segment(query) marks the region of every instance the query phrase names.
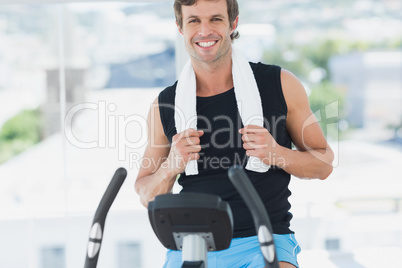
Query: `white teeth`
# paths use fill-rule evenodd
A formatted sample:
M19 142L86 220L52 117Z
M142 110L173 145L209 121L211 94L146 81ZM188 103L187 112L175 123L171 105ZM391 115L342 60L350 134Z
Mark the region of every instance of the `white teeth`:
M198 45L205 48L205 47L209 47L215 44L217 41L211 41L209 42L201 42L197 43Z

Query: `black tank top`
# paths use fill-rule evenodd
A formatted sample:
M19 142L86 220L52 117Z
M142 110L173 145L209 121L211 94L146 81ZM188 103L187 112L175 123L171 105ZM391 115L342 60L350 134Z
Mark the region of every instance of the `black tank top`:
M234 237L245 237L256 235L254 224L250 213L237 191L229 180L227 173L230 166L237 164L245 167L248 158L242 146L241 136L237 131L243 127L236 103L234 88L223 93L208 97L197 97L197 128L205 131L200 139L202 148L198 162L198 175L187 176L183 172L177 182L183 187L182 192L197 192L213 194L217 195L229 203L233 214L234 224ZM291 148L291 140L286 128L287 107L283 94L280 79L281 67L270 65L250 63L259 89L262 102L265 121L264 125L279 144L287 148ZM287 198L292 194L288 188L290 175L276 166L272 166L267 172L261 173L245 170L265 205L273 226L274 233L281 234L293 233L289 228L292 216L289 211L290 205ZM172 138L176 133L174 118L174 108L176 83L163 90L158 96L160 114L164 132L171 144Z

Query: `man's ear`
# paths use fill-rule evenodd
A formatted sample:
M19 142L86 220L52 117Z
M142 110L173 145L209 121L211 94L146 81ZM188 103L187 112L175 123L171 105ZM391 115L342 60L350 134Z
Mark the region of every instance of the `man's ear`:
M178 29L178 31L179 31L182 36L183 34L182 29L181 28L178 24L176 20L176 25Z
M231 33L233 33L236 29L238 25L239 16L237 16L232 25L232 26L231 30L232 29Z

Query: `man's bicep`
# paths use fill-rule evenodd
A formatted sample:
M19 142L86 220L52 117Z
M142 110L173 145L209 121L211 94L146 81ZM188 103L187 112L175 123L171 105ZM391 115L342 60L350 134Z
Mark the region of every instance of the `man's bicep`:
M303 151L314 149L324 149L328 146L326 140L319 123L311 110L306 92L303 86L295 76L286 70L282 70L281 77L282 86L288 110L286 126L294 144L298 150Z
M321 128L318 122L315 117L313 113L306 113L300 112L293 115L289 116L287 123L287 127L292 140L297 149L301 151L305 151L315 149L324 149L327 147L327 143Z

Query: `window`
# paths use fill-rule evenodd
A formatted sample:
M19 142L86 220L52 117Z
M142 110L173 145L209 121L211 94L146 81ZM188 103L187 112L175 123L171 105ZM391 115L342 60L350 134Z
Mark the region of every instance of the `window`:
M117 249L118 268L141 268L141 246L139 243L131 242L124 242L118 244Z
M56 246L54 247L46 247L41 249L41 268L65 268L65 248L61 246Z
M340 239L338 238L327 238L325 241L325 248L328 250L339 250L340 248Z

